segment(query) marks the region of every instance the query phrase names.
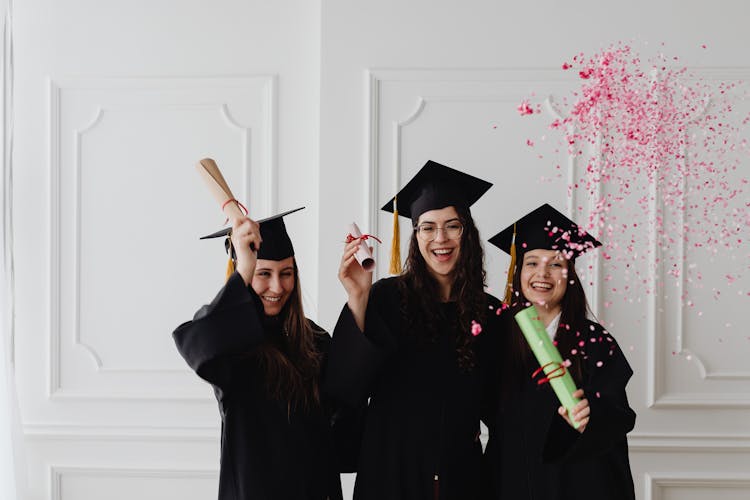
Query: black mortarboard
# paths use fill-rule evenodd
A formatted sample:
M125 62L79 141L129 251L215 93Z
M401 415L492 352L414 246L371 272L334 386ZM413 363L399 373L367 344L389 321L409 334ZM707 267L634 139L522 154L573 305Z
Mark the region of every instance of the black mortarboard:
M506 293L506 302L508 302L517 253L521 256L528 251L537 249L554 250L559 250L569 259L573 259L587 251L603 244L582 229L574 222L550 205L546 203L524 216L488 240L493 245L511 255L511 262L508 272L508 287Z
M399 215L411 218L415 226L420 215L427 211L452 206L460 206L468 208L480 198L493 184L465 173L430 160L423 166L401 190L381 209L388 212L394 212L394 200L398 209Z
M257 255L257 259L274 260L276 261L285 259L294 255L294 251L292 243L286 230L283 217L306 207L300 207L282 213L258 220L262 240L263 240ZM199 239L205 239L227 236L232 232L230 227L202 237ZM226 245L228 249L229 244L227 239Z
M430 210L439 209L449 206L460 206L468 209L474 203L491 187L491 183L430 160L423 166L401 190L381 210L394 213L392 245L389 271L392 275L401 273L399 228L398 215L410 218L415 227L420 215Z
M564 252L568 258L574 258L588 250L603 245L599 241L582 229L578 225L549 204L544 204L521 218L496 235L490 238L489 242L509 254L515 233L515 241L516 247L520 253L535 249L560 250Z

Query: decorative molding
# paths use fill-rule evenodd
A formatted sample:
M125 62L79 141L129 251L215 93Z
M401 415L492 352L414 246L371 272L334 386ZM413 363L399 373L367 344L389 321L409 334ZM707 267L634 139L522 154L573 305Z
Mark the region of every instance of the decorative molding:
M62 500L62 479L67 476L102 478L139 478L150 479L154 478L173 479L197 479L218 480L218 469L195 468L191 469L165 468L137 468L78 466L69 466L49 465L48 474L50 481L49 499L54 500Z
M660 434L632 433L628 436L628 446L631 453L666 452L683 453L687 452L708 453L750 453L750 435L723 435L701 434Z
M62 386L62 289L61 214L62 210L61 159L62 142L61 118L62 92L67 89L84 90L170 90L226 88L243 88L261 83L261 99L264 111L262 140L264 156L257 168L262 172L263 184L260 189L266 194L263 207L269 214L275 210L277 203L277 127L276 77L268 74L258 76L215 78L124 78L48 79L49 160L50 236L50 274L49 363L48 398L101 399L204 401L208 398L166 394L147 396L101 394L95 391L67 391ZM74 190L73 195L74 256L73 271L75 278L73 285L73 345L80 347L93 359L96 372L111 372L116 374L139 373L171 373L188 372L186 368L177 369L157 368L130 368L108 367L94 345L81 338L80 318L81 220L81 144L83 136L102 123L105 112L118 111L119 107L98 103L95 115L91 121L74 132L73 159ZM243 133L242 152L245 192L250 192L250 128L242 126L232 115L226 102L210 103L184 103L189 107L216 108L227 125ZM174 110L182 105L168 105Z
M378 192L379 166L379 154L380 134L379 130L380 110L380 81L372 72L366 71L366 92L369 100L365 114L366 118L366 136L365 140L367 145L367 175L363 176L367 185L363 186L363 213L369 225L368 230L374 234L379 234L379 227L376 206L381 201L377 199ZM375 245L373 251L376 263L380 261L379 245Z
M664 384L663 359L667 352L672 351L681 355L690 355L698 370L699 377L703 380L750 381L750 372L711 371L698 353L688 347L684 341L684 331L685 309L681 300L673 301L672 316L667 322L663 315L658 316L657 311L665 310L664 302L656 291L658 286L667 282L663 267L659 267L659 273L655 275L653 269L657 268L657 262L663 262L660 246L656 244L657 238L656 231L652 223L649 232L650 253L653 257L649 264L649 275L654 292L648 302L647 335L649 346L647 364L647 405L651 408L750 408L750 398L746 393L718 393L714 391L699 393L673 394L665 393ZM748 80L750 76L750 68L706 68L695 72L696 76L708 81ZM684 238L679 234L679 242L676 246L680 278L680 290L687 286L683 264L686 251ZM674 349L667 349L657 332L665 330L667 323L674 333ZM652 201L652 213L656 213L657 202L664 208L655 183L651 184ZM696 111L695 120L703 115L711 103L706 97L701 108ZM686 207L687 180L683 178L681 206ZM679 227L684 227L684 208L680 213Z
M644 500L658 500L662 499L661 490L672 487L701 488L724 489L734 489L747 490L750 494L750 475L746 474L706 474L684 473L680 474L644 473L645 485L645 493Z
M176 442L215 442L219 440L221 432L220 426L194 427L182 427L140 426L136 427L118 426L97 426L78 424L56 424L32 423L23 425L25 440L46 441L94 441L98 442L111 441Z

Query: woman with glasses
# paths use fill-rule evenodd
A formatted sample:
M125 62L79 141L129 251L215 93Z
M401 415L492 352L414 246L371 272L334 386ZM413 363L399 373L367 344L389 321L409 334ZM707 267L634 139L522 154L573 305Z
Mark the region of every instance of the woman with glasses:
M483 249L469 208L492 184L434 162L428 162L397 195L399 214L411 218L413 229L403 274L372 283L372 273L366 272L353 257L361 240L351 241L345 248L338 276L349 296L334 330L324 390L341 404L357 405L370 399L358 463L354 499L443 499L470 500L478 497L481 445L479 441L480 419L491 405L483 398L497 391L484 383L497 378L489 373L495 365L487 360L492 353L494 310L500 302L484 292ZM395 198L382 209L394 212Z

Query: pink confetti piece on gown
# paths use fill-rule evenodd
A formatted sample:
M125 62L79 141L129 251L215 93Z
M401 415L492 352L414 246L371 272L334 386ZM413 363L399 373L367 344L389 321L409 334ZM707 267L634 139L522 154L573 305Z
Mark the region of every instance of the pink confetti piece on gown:
M482 331L482 329L481 324L477 323L476 321L472 320L471 329L471 334L474 336L478 336Z

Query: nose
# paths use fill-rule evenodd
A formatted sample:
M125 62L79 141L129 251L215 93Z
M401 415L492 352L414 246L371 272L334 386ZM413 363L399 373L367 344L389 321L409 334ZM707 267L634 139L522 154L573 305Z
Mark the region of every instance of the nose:
M441 227L437 227L436 229L436 233L434 241L440 242L448 240L447 236L447 232L445 228Z
M272 292L276 293L280 293L281 291L281 281L278 275L273 275L270 280L269 284L269 288Z

